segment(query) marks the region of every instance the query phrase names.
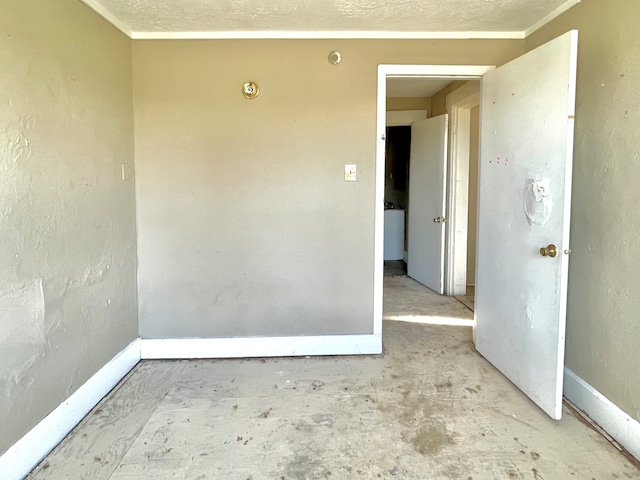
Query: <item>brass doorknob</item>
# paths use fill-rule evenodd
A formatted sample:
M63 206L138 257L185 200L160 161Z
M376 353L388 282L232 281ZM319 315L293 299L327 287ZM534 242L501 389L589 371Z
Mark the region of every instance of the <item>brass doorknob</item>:
M555 245L551 244L546 247L544 247L540 248L540 254L543 256L548 256L552 258L557 256L557 249Z
M439 217L433 219L434 223L441 223L442 219Z

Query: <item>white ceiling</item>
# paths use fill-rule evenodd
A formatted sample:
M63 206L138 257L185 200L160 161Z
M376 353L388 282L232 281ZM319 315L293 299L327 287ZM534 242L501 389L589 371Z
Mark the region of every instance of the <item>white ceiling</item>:
M81 0L133 38L522 38L582 0Z

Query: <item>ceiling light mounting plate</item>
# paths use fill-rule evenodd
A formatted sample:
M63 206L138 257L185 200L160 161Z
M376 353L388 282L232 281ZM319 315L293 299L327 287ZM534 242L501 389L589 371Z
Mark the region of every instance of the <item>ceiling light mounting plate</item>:
M342 54L338 51L333 51L329 53L328 58L329 62L334 65L336 65L340 63L342 59Z
M257 97L260 91L259 86L254 82L247 82L243 84L242 90L244 97L248 99L252 99Z

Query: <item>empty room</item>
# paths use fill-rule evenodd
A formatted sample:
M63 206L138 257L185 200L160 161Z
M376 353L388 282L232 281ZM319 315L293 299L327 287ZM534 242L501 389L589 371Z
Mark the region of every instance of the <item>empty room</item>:
M0 13L0 479L374 479L640 479L640 424L639 219L640 6L636 0L499 0L409 1L269 0L258 2L210 0L1 0ZM401 170L388 168L389 125L405 127ZM399 218L393 269L387 260L389 212Z

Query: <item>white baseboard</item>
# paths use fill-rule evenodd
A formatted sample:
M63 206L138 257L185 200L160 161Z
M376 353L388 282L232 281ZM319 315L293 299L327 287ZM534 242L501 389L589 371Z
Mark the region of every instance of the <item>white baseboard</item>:
M382 335L344 335L281 337L157 339L136 339L103 367L74 393L10 448L0 458L0 470L5 480L22 480L71 431L102 398L109 393L128 372L142 359L213 358L269 357L282 356L377 354L382 352ZM565 367L564 384L565 396L635 457L640 459L640 423L628 415L569 369Z
M141 359L212 358L223 358L330 355L376 354L382 353L382 335L346 335L279 337L164 339L136 339L103 367L75 392L11 447L0 458L0 470L3 480L21 480L33 470L71 431L91 410L101 400L114 388Z
M103 367L54 410L10 448L0 458L0 471L4 480L21 480L52 450L61 442L64 438L90 411L97 403L115 387L118 383L140 360L140 340L136 339Z
M382 350L382 335L363 335L296 336L288 337L253 337L231 338L196 338L174 339L141 339L141 359L179 359L202 358L236 358L259 357L337 355L380 354Z
M581 410L624 448L636 458L640 460L640 423L628 415L599 392L569 369L565 367L564 384L564 395L577 407Z

